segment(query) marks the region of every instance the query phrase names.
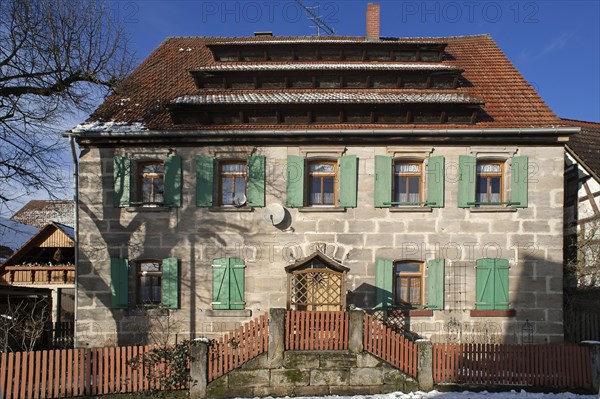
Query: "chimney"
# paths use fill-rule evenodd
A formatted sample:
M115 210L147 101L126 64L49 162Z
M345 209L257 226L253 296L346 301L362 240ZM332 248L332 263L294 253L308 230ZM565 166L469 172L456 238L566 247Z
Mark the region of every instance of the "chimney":
M367 40L380 40L380 3L368 3L367 7L366 22L366 34Z

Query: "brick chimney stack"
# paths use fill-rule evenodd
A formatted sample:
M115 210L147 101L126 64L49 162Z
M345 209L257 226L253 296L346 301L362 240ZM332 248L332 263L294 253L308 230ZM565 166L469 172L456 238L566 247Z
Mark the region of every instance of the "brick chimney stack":
M380 40L380 3L370 3L367 5L366 22L366 36L368 40Z

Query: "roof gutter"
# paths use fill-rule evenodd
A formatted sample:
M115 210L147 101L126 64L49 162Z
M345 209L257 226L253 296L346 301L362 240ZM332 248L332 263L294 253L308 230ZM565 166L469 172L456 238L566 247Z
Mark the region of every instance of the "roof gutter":
M262 130L252 130L248 129L238 130L188 130L184 131L168 130L151 130L120 132L111 132L107 131L97 132L93 131L71 132L65 133L69 137L73 136L77 138L117 138L188 137L217 136L345 136L459 136L492 136L515 135L519 136L530 135L568 135L580 132L580 127L552 127L550 128L500 128L458 129L314 129L280 130L276 129Z

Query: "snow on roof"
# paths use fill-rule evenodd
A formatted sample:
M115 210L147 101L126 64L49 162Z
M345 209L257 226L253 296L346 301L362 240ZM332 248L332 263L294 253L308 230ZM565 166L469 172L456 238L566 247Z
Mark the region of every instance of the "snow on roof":
M19 223L3 217L0 217L0 246L4 246L9 248L14 251L19 248L33 237L40 230L36 227Z
M443 70L460 71L461 69L455 66L437 63L364 63L296 63L292 64L288 63L280 64L219 64L192 70L192 72L209 72L232 71L254 71L291 70L388 70L417 70L421 71L438 70Z
M109 122L89 122L78 125L70 131L74 133L87 132L113 132L117 133L132 132L148 130L148 129L143 123L137 122L130 123L126 122L118 122L113 121Z
M229 94L188 95L179 97L171 101L172 104L187 104L194 105L217 104L258 104L293 103L307 104L312 103L460 103L464 104L481 103L481 100L473 98L463 93L366 93L316 92L304 93L278 92L276 93L251 93Z

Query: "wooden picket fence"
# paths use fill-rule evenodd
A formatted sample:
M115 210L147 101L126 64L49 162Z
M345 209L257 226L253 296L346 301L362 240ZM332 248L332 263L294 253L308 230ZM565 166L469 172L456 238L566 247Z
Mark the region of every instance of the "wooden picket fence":
M134 361L153 348L148 346L130 346L128 347L119 347L84 349L49 350L30 352L12 352L0 354L0 397L6 399L59 398L121 393L128 393L163 389L153 380L146 379L144 365ZM132 361L138 364L133 368Z
M500 344L439 344L433 344L433 370L435 383L466 383L492 385L512 385L561 388L586 388L591 386L590 352L588 347L569 345L522 345Z
M302 350L348 350L348 338L349 318L347 312L339 311L300 311L288 310L286 316L285 349L293 351Z
M405 373L413 377L417 378L417 368L418 350L415 343L402 335L393 330L371 315L365 313L363 341L364 349L399 369Z
M210 382L238 367L261 354L266 352L268 348L269 333L268 330L268 319L267 315L263 315L258 318L242 325L237 329L213 341L208 350L208 381Z

